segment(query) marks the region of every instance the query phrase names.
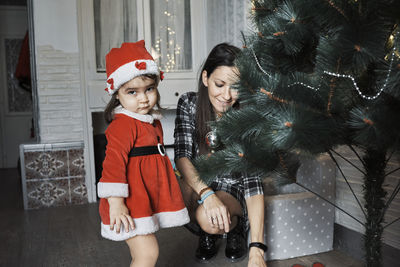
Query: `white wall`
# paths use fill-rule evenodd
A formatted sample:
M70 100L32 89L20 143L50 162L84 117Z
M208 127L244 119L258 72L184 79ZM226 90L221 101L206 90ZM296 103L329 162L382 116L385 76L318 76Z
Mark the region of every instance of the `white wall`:
M76 0L33 0L35 32L35 38L36 46L50 45L56 50L60 50L66 52L79 52L78 44L77 19Z
M39 122L41 143L51 143L71 141L83 141L83 129L82 108L84 102L81 97L81 88L77 20L76 0L34 0L33 3L37 78L39 106Z

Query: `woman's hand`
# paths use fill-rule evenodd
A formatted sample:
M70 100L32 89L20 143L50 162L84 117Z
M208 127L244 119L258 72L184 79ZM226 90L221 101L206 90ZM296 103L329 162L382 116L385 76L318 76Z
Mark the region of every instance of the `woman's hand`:
M227 208L223 203L218 197L215 193L205 199L203 205L207 217L212 227L217 227L221 230L224 230L225 232L229 232L229 230L231 222L230 214Z
M249 256L248 267L267 267L266 263L264 259L264 252L260 249L255 247L251 247L249 251Z
M118 197L111 197L109 198L108 199L109 206L110 222L110 229L114 231L114 224L116 227L116 232L120 234L121 224L124 224L125 232L129 232L129 225L133 231L134 227L134 223L132 218L129 214L129 211L124 202L124 198Z

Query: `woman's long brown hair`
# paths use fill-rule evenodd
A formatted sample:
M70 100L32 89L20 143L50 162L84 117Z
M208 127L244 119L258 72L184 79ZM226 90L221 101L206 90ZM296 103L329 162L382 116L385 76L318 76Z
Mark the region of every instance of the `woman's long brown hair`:
M208 153L209 149L205 141L205 136L210 130L208 123L215 120L215 115L212 104L211 104L208 93L208 89L203 83L202 78L202 74L205 70L208 78L212 74L214 70L221 66L226 66L231 67L235 66L235 60L237 56L240 51L240 49L234 46L230 45L226 43L222 43L217 45L212 49L207 58L203 66L199 75L198 84L198 90L196 108L196 113L195 117L196 121L196 136L195 136L197 143L199 146L200 154ZM237 101L234 106L238 105Z

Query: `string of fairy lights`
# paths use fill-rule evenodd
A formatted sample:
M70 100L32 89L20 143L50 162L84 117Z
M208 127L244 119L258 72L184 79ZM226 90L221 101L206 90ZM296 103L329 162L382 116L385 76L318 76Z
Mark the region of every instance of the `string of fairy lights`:
M370 100L374 100L378 98L387 86L393 66L394 58L395 60L396 49L395 42L398 37L399 33L400 32L396 32L395 34L390 37L393 39L393 46L391 54L389 66L383 85L374 96L370 96L363 94L358 85L354 77L350 75L331 72L325 70L323 73L330 76L341 78L346 78L352 81L353 85L360 97L364 99ZM250 47L252 53L257 65L261 72L262 72L271 78L272 75L263 69L252 47ZM317 91L320 89L307 84L300 82L296 82L287 86L290 87L296 85L301 85L312 90Z
M167 36L166 45L166 54L162 57L167 59L165 63L159 62L162 69L166 72L176 69L176 59L181 53L181 48L179 44L175 42L175 38L176 32L169 26L175 23L167 23L166 25L160 26L160 32L166 32ZM161 14L166 17L167 21L172 20L177 16L169 11L169 0L165 0L166 10ZM154 49L157 54L160 55L162 54L162 43L165 41L158 35L155 42ZM171 47L173 51L171 54Z
M270 74L264 70L259 62L257 57L255 53L253 48L251 46L250 48L251 50L254 58L255 58L256 63L260 70L269 77L271 78L272 77L271 74Z

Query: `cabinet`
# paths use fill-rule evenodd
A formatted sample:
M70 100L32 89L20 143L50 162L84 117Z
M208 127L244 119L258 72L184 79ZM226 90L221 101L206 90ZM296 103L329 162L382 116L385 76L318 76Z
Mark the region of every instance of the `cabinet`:
M125 36L125 41L135 41L145 39L146 47L153 55L165 73L165 79L159 84L159 90L161 97L161 107L175 109L180 95L185 92L196 90L196 76L202 60L206 57L205 18L205 1L169 0L158 1L154 0L139 0L127 2L126 0L113 1L105 0L81 0L78 7L80 14L80 33L82 49L84 81L88 103L88 112L103 110L110 97L104 92L106 77L104 70L98 62L99 58L99 42L107 42L100 38L98 33L99 17L102 13L95 9L100 3L117 4L135 4L136 14L128 14L128 16L134 16L132 26L138 28L132 36L137 36L136 40L132 40ZM179 9L184 2L185 6L185 19L190 21L184 32L185 40L191 41L186 45L188 52L186 52L187 63L182 67L171 67L171 63L176 64L175 60L169 60L170 56L168 50L172 53L185 53L180 46L165 48L165 42L170 43L174 40L168 37L176 33L183 26L176 23L168 26L168 21L161 16L178 16L165 9L173 1ZM101 32L111 31L113 27L108 27ZM164 41L164 52L160 47ZM182 36L175 38L175 40L182 39ZM109 20L112 24L114 18ZM102 23L109 26L107 22ZM115 16L115 20L120 19Z

